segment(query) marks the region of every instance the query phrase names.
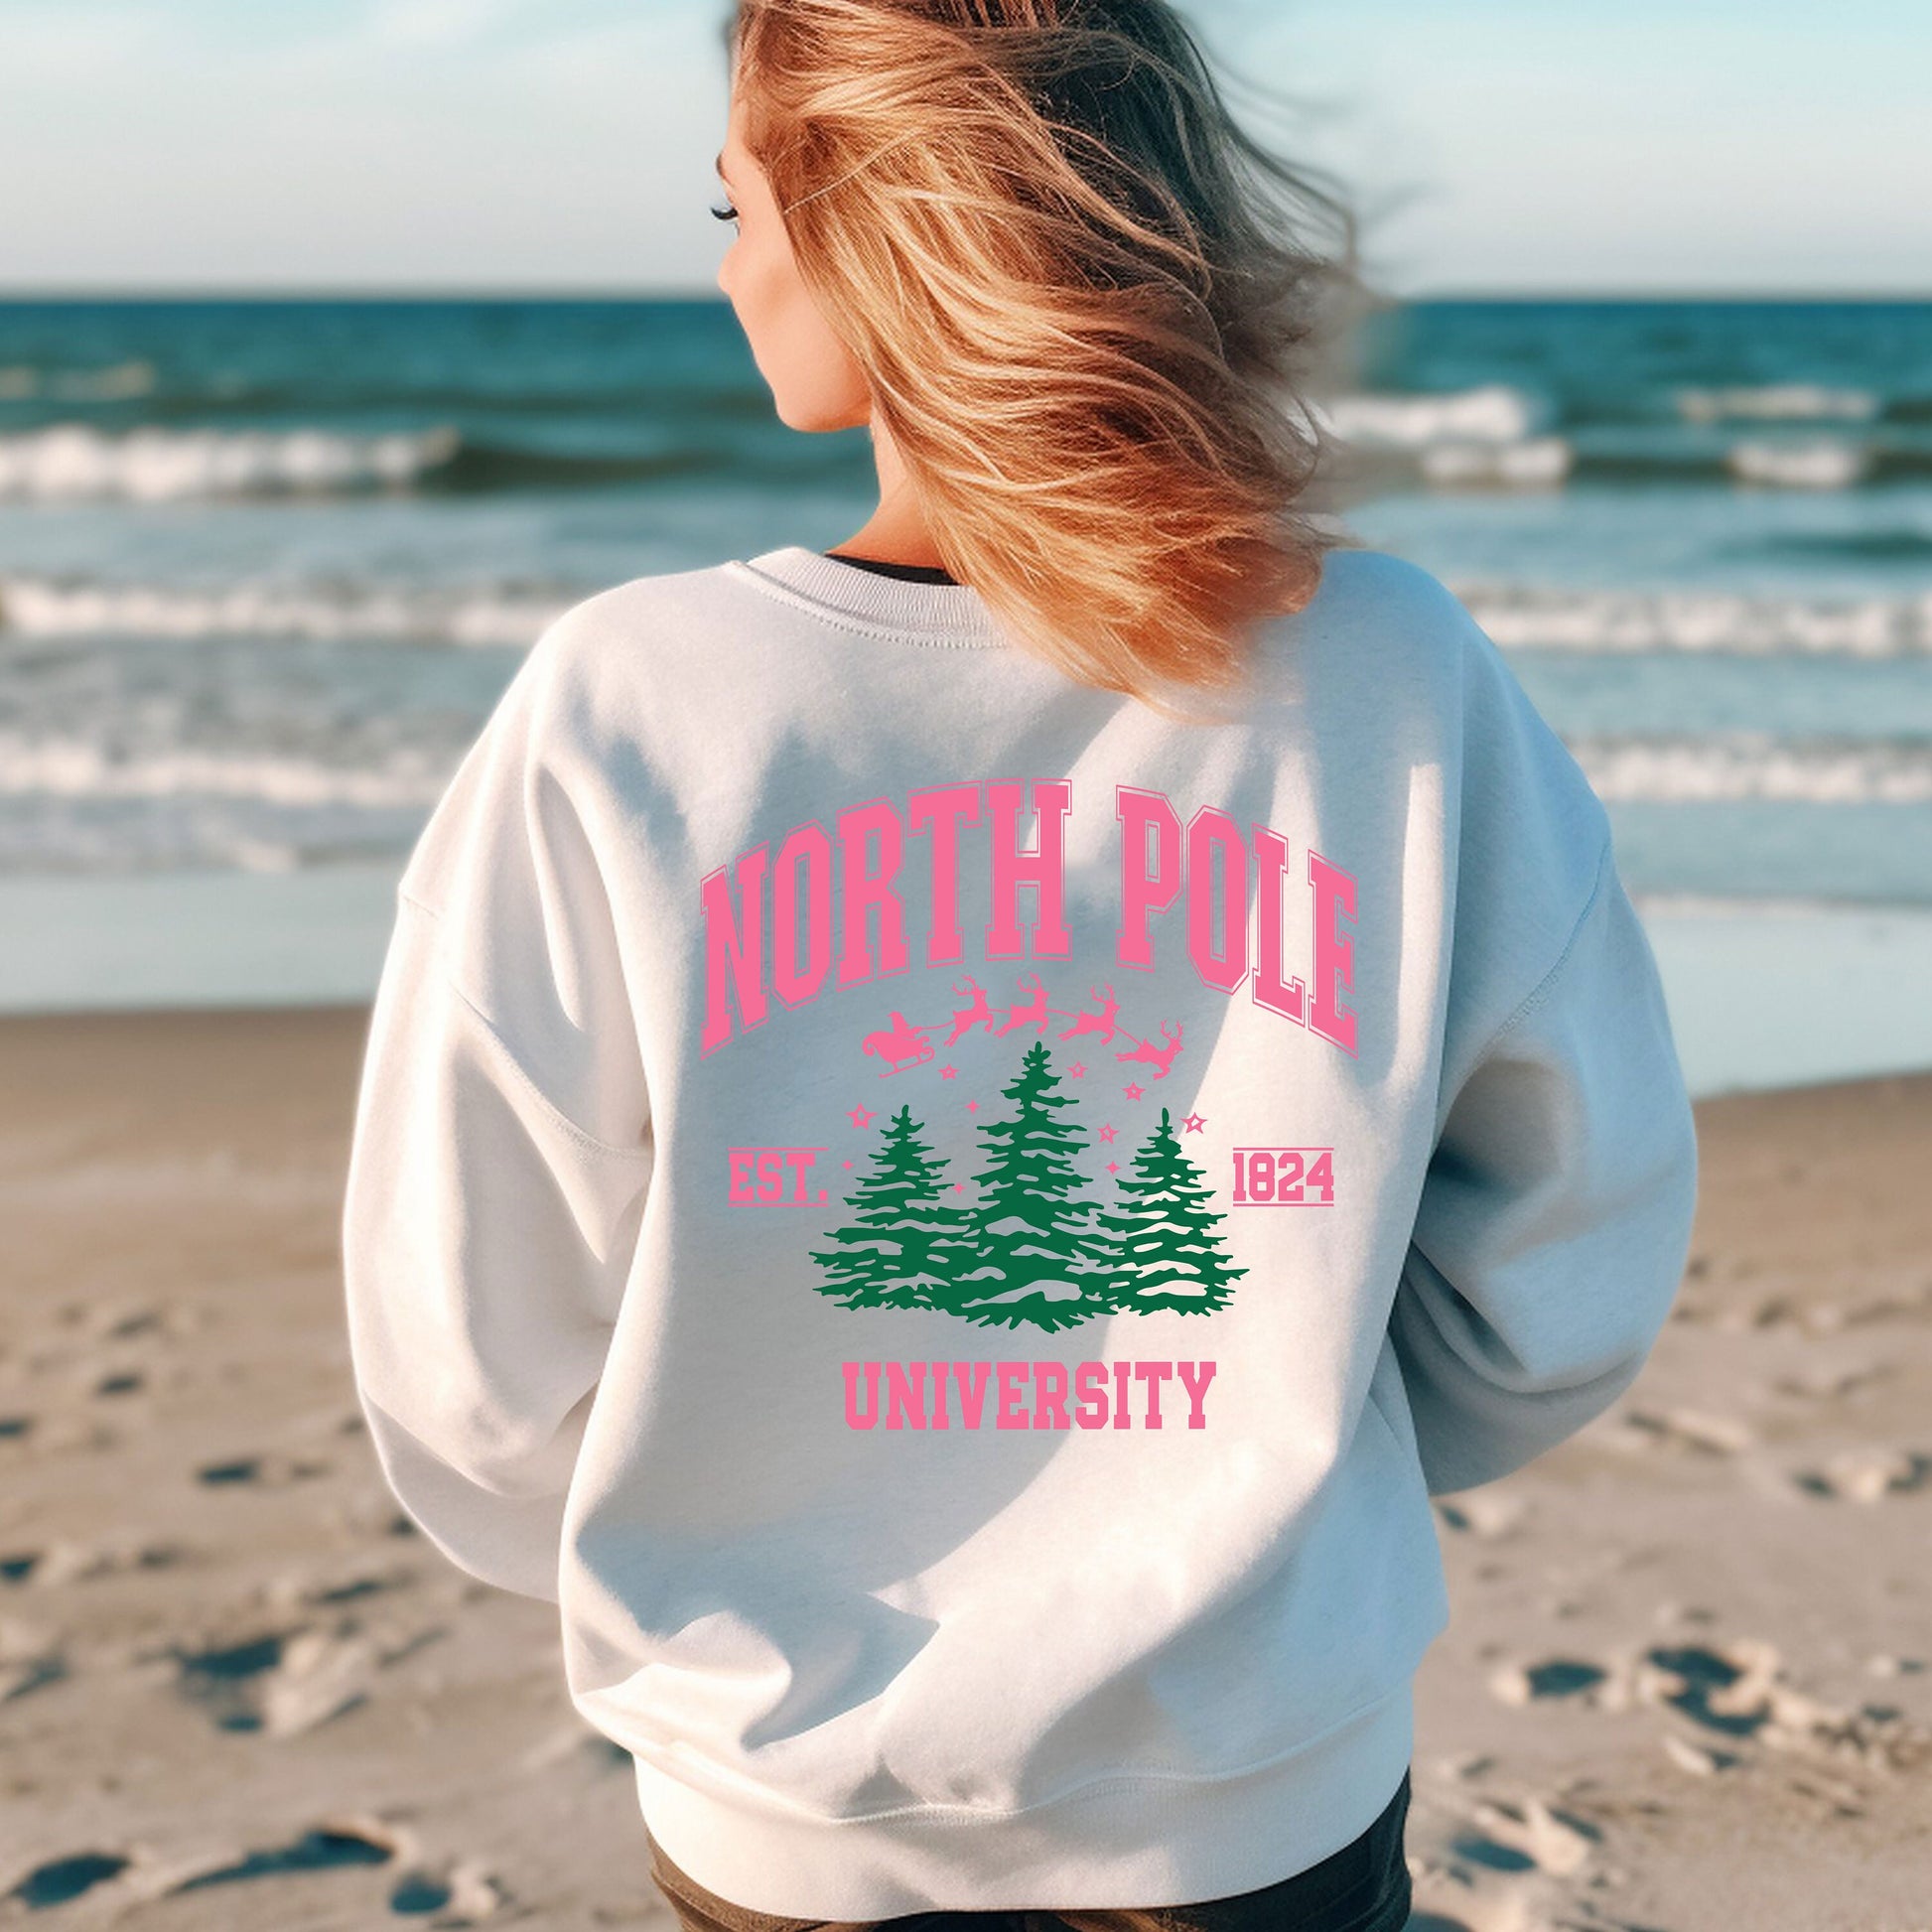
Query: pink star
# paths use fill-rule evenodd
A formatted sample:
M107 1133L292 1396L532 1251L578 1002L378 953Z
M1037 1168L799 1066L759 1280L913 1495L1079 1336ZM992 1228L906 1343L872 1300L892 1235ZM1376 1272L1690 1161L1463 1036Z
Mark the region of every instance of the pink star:
M1110 1124L1099 1129L1097 1138L1104 1144L1112 1144L1117 1137L1118 1130Z
M1083 1063L1076 1062L1068 1068L1069 1077L1078 1078L1084 1077L1086 1069Z
M842 1163L844 1169L849 1170L853 1168L854 1164L851 1160L847 1160Z
M1110 1173L1118 1173L1120 1164L1117 1162L1109 1162L1106 1170Z
M956 1181L953 1185L953 1191L963 1191L964 1182Z
M971 1112L977 1112L979 1104L976 1100L966 1102L966 1111Z
M856 1128L865 1128L875 1116L873 1112L867 1109L863 1105L849 1112L848 1117L852 1125Z
M1137 1083L1133 1083L1124 1089L1126 1097L1132 1100L1137 1100L1143 1096L1145 1089Z
M956 1067L948 1065L941 1070L941 1078L947 1080L955 1079L957 1075Z
M1198 1133L1203 1130L1205 1123L1204 1117L1195 1112L1184 1118L1183 1125L1186 1131Z

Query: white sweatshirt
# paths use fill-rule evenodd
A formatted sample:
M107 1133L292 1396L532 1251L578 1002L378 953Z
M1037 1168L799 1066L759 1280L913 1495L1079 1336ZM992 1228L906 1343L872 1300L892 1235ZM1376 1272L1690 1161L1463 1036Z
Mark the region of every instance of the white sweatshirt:
M1697 1190L1695 1127L1651 951L1617 874L1605 812L1493 644L1438 580L1384 553L1340 551L1308 610L1267 626L1253 695L1234 721L1189 726L1060 676L1015 645L971 588L904 581L795 548L620 586L571 610L532 647L408 861L364 1060L344 1223L348 1330L367 1427L400 1505L465 1572L558 1604L570 1696L589 1724L631 1752L647 1829L690 1877L754 1911L864 1920L934 1907L1113 1907L1186 1903L1268 1886L1347 1845L1394 1794L1413 1753L1412 1674L1449 1615L1430 1497L1510 1473L1604 1411L1646 1361L1681 1279Z

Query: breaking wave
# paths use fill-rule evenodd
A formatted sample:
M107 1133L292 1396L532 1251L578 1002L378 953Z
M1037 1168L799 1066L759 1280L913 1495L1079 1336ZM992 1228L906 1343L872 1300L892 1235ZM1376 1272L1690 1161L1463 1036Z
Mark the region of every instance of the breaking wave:
M1710 423L1737 420L1762 421L1871 420L1882 412L1882 398L1868 390L1801 382L1685 388L1676 391L1677 408L1687 422Z
M115 435L82 425L66 424L0 437L0 501L111 500L153 503L207 499L354 494L386 490L485 491L526 486L573 487L676 476L723 466L728 454L694 445L653 452L603 454L555 452L471 441L451 425L387 434L353 435L311 428L283 430L138 429Z
M456 431L445 428L377 436L352 436L316 430L240 432L141 429L115 436L82 426L63 425L0 438L0 498L46 501L99 499L163 502L228 496L330 493L410 485L454 459L462 445Z
M285 806L346 805L361 808L429 808L446 788L451 773L439 763L404 750L383 767L342 765L254 750L217 751L189 749L120 755L99 744L75 739L26 738L16 733L0 733L0 796L37 794L89 799L239 797Z
M1932 740L1789 739L1770 734L1742 732L1692 737L1634 735L1586 737L1570 741L1570 749L1601 799L1622 802L1709 803L1746 800L1838 805L1932 803Z
M1709 591L1545 590L1460 582L1452 587L1488 635L1501 646L1606 652L1711 652L1749 655L1839 655L1887 659L1932 654L1932 591L1915 599L1874 597L1834 602Z
M265 639L405 641L510 647L528 645L575 600L566 592L286 586L242 583L219 589L0 577L0 632L33 638L131 637L179 641L225 637Z

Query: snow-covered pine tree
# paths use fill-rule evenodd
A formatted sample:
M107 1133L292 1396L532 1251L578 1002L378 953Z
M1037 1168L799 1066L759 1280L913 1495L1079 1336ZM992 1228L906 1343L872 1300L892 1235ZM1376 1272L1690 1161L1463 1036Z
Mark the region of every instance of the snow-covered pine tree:
M1073 1159L1089 1138L1074 1120L1060 1117L1075 1101L1062 1092L1043 1040L1029 1046L1015 1079L1001 1091L1018 1106L1009 1120L981 1123L979 1131L991 1143L990 1166L974 1177L981 1191L969 1209L976 1248L974 1258L939 1299L946 1310L981 1324L1017 1326L1027 1321L1048 1330L1069 1326L1108 1309L1108 1253L1095 1228L1087 1178Z
M1234 1280L1248 1271L1230 1265L1223 1247L1224 1238L1205 1173L1182 1152L1166 1107L1159 1123L1133 1155L1130 1173L1119 1176L1120 1204L1100 1215L1101 1228L1111 1240L1114 1307L1142 1312L1159 1309L1211 1313L1227 1304Z
M930 1307L966 1263L971 1250L967 1213L950 1199L945 1163L917 1138L924 1126L911 1120L909 1106L902 1106L885 1127L869 1173L845 1201L857 1218L828 1236L833 1248L810 1253L826 1275L817 1288L848 1307Z

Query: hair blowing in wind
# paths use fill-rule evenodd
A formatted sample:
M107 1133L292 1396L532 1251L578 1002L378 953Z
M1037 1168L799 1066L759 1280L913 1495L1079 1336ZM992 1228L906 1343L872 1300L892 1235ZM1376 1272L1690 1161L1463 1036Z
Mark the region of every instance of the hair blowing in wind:
M1323 445L1300 395L1324 292L1353 275L1354 223L1343 205L1238 127L1202 52L1168 0L740 0L727 27L750 147L770 180L800 271L831 326L859 362L947 570L976 589L1019 641L1076 680L1133 694L1173 716L1163 691L1239 686L1255 625L1310 602L1332 543L1304 505ZM1322 226L1340 239L1323 252L1301 237Z

